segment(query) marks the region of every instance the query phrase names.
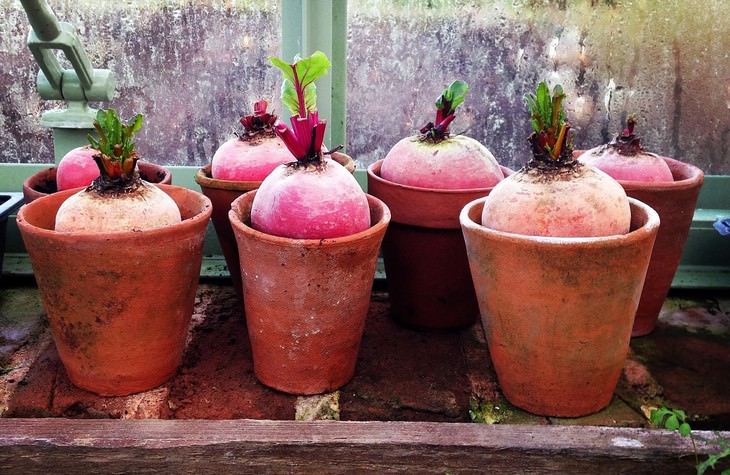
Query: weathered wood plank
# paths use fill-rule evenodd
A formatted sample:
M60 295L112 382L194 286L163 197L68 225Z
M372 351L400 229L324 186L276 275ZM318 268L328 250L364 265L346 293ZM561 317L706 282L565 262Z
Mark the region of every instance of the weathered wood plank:
M236 420L220 421L198 420L140 420L134 421L55 419L0 419L0 473L182 473L213 474L234 472L255 473L354 473L371 471L381 473L589 473L694 473L694 458L690 441L668 431L622 428L535 426L384 422L307 422ZM699 453L715 452L719 436L730 440L730 433L695 432Z

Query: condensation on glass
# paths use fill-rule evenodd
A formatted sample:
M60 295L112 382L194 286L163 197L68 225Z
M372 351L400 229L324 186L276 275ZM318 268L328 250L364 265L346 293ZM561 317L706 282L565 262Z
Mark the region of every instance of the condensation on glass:
M619 132L628 113L639 115L638 131L648 149L694 163L710 174L730 174L730 2L723 0L690 1L570 0L360 0L348 2L347 150L364 166L382 157L399 138L412 134L433 117L433 101L452 79L465 79L472 87L451 130L473 136L488 146L501 163L517 169L527 160L526 138L529 128L522 97L541 80L562 84L568 95L568 118L575 128L575 147L586 148L604 143ZM280 0L132 0L116 2L89 0L48 0L60 20L75 24L94 67L112 69L118 80L118 97L110 104L126 115L141 111L147 118L138 149L146 159L169 165L202 165L209 162L217 146L239 128L238 119L258 97L278 97L279 77L266 58L280 53ZM35 91L36 67L25 44L29 26L19 1L0 0L0 143L0 163L53 162L50 132L39 125L40 113L63 103L41 100Z
M348 151L366 165L384 156L397 140L414 132L434 117L433 102L444 87L455 78L467 81L471 88L452 128L484 143L502 164L519 169L528 158L527 135L531 132L522 97L541 80L562 84L568 97L567 116L575 130L575 148L589 148L606 142L619 133L628 114L639 115L638 132L649 150L693 163L711 174L730 174L730 2L719 0L692 2L681 0L654 1L606 0L506 0L482 1L444 0L359 1L349 3L348 64Z
M138 142L138 150L145 159L167 165L201 165L209 162L218 145L241 128L237 120L261 96L271 99L278 94L279 74L269 65L267 57L279 54L281 40L279 0L194 1L182 0L131 0L119 2L99 2L95 0L48 0L59 20L75 25L93 66L112 70L118 82L116 99L107 105L117 108L125 118L139 111L145 115L145 123ZM63 106L62 102L44 101L36 94L35 79L38 69L25 44L29 26L27 17L18 1L0 0L0 32L0 92L1 96L0 123L0 163L53 163L51 132L39 124L42 111Z

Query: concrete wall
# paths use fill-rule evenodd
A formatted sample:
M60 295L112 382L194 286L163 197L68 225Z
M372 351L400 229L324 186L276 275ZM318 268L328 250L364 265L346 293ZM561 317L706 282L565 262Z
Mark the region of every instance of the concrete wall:
M393 144L433 118L433 102L445 85L459 77L472 86L452 131L462 131L486 144L502 163L517 169L527 158L526 135L530 132L522 98L540 79L561 83L570 97L567 116L576 129L575 146L584 149L607 141L618 132L628 113L640 115L638 130L647 149L694 163L710 174L730 174L730 2L723 0L498 0L490 1L423 0L349 1L348 68L348 151L364 165L384 156ZM94 65L114 70L119 82L119 96L113 103L125 116L140 111L148 118L139 148L147 159L174 165L201 165L208 162L217 146L238 127L237 119L257 97L277 97L279 78L265 57L279 54L279 6L277 1L173 0L138 0L122 2L83 0L48 0L59 17L76 25ZM59 104L43 102L35 95L36 68L25 45L28 24L18 1L0 0L0 65L0 162L51 162L49 133L37 124L42 111Z

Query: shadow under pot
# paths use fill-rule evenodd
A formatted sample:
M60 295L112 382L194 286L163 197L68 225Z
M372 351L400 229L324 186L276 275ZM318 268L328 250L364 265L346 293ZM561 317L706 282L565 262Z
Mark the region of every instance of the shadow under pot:
M203 242L212 207L209 200L198 192L175 186L159 185L176 203L183 219L178 223L149 230L114 232L58 232L54 230L56 214L62 203L78 190L59 191L34 200L19 210L17 223L29 256L56 347L70 381L76 386L103 396L122 396L151 389L165 382L174 375L181 361L193 309L202 258Z
M381 178L382 159L368 167L368 192L384 201L391 211L392 220L385 237L382 250L390 302L394 318L404 326L420 329L443 331L457 330L477 323L479 316L479 309L470 272L459 219L460 210L469 202L487 196L492 188L450 190L425 188L403 185ZM505 176L512 174L512 170L501 167Z
M195 176L196 183L200 186L202 193L210 199L213 205L212 221L232 282L233 287L240 299L242 299L242 292L239 260L235 237L229 220L228 213L231 208L231 203L243 194L256 189L260 186L261 181L236 181L216 179L212 177L211 165L209 164L198 170ZM331 154L331 158L347 168L349 172L354 173L355 167L354 159L343 153L336 152Z
M238 244L246 320L253 358L255 377L265 385L284 392L303 395L334 391L347 383L353 377L370 301L378 252L390 218L389 210L382 201L368 195L371 223L368 229L351 235L328 239L295 239L276 236L255 230L250 223L251 208L256 190L241 196L233 202L229 215Z
M610 403L628 353L632 327L660 219L654 209L630 197L631 225L629 233L613 236L576 238L531 236L497 231L481 225L484 199L473 201L464 208L460 216L470 265L492 363L504 396L514 405L535 414L560 417L578 417L598 411Z
M33 174L24 181L22 187L24 199L26 204L46 195L58 192L56 181L57 167L51 167ZM172 173L166 168L156 164L140 160L137 164L138 171L142 179L150 183L170 185L172 182Z

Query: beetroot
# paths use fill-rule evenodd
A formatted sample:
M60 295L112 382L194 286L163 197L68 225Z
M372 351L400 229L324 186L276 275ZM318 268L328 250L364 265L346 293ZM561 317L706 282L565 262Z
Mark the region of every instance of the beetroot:
M234 181L261 181L278 165L292 161L291 155L284 144L276 135L274 131L274 126L277 120L277 116L267 112L268 103L264 99L254 103L254 113L239 119L245 131L240 135L232 138L222 144L215 153L212 159L211 174L214 179Z
M56 184L59 191L86 186L92 183L95 178L99 176L99 170L93 158L97 151L87 146L75 148L66 153L59 162L56 173Z
M383 161L381 169L381 178L400 184L417 187L443 189L463 189L491 187L505 176L494 157L482 144L471 138L462 135L450 136L449 126L455 117L455 110L464 100L468 87L464 81L454 81L443 92L436 102L437 113L435 122L430 122L423 127L418 136L404 138L394 145Z
M283 71L282 101L294 114L291 118L291 129L284 124L276 124L275 131L295 158L295 162L279 166L262 182L253 202L251 212L251 225L256 230L283 237L299 239L316 239L340 237L365 230L370 226L370 213L367 198L355 179L345 168L332 160L323 158L322 145L325 132L326 122L319 119L316 104L315 80L327 73L331 63L324 53L317 51L307 58L295 60L294 64L289 64L278 58L271 58L272 63Z
M178 207L170 197L155 186L141 180L136 170L137 155L132 137L141 129L143 119L141 115L137 115L130 124L124 124L113 109L98 111L94 125L99 135L99 141L89 135L90 146L98 152L93 157L101 174L86 188L71 196L62 204L57 213L55 227L56 231L86 232L136 231L159 227L180 222L181 216Z
M648 152L641 146L639 137L634 134L636 119L632 116L627 121L627 127L610 143L586 151L577 159L582 163L598 168L617 180L626 181L655 182L673 182L673 175L666 161L658 155Z
M572 157L572 146L569 133L570 125L565 121L562 101L565 96L561 87L556 85L552 97L546 82L540 82L536 95L526 96L533 132L529 139L532 147L533 157L525 167L496 185L486 199L482 215L482 225L496 230L534 236L578 237L608 236L628 233L630 225L630 211L628 199L622 187L613 179L599 170L575 161Z

